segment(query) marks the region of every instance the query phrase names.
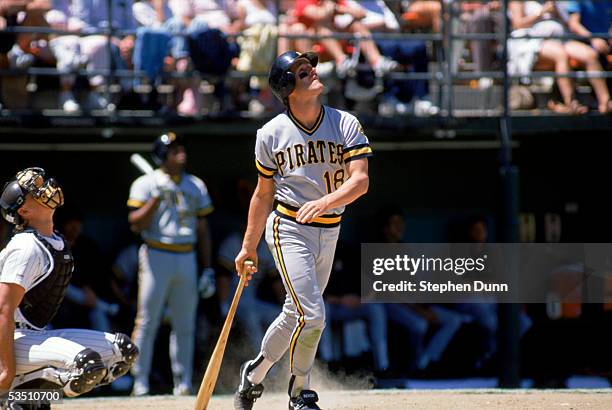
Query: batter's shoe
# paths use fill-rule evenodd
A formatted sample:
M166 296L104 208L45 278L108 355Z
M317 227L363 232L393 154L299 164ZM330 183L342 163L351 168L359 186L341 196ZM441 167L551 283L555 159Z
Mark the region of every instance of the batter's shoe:
M248 380L247 376L251 369L250 368L251 361L247 361L240 367L240 383L234 397L234 408L237 410L251 410L255 401L262 396L264 388L263 384L253 384Z
M316 403L318 400L318 396L316 392L311 390L302 390L298 396L290 399L288 407L289 410L322 410Z

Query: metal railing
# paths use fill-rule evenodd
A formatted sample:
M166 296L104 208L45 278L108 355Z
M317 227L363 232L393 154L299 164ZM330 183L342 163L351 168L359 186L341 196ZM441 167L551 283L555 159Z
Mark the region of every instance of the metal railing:
M429 43L436 51L434 60L437 64L431 66L428 72L392 72L385 75L388 80L426 80L437 84L438 103L441 115L448 117L454 117L453 88L460 82L479 79L485 77L501 81L503 97L500 103L503 111L498 114L510 116L508 105L510 85L517 80L524 79L526 75L510 75L507 70L508 55L507 51L508 41L512 41L508 11L508 0L502 0L503 27L500 33L458 33L454 26L459 22L460 4L470 0L455 0L451 2L441 1L441 33L373 33L369 36L357 36L351 33L338 32L328 35L290 34L279 34L279 37L291 39L309 39L314 41L331 38L353 42L357 48L360 42L370 40L419 40ZM452 58L457 41L498 41L502 48L501 71L471 72L454 70ZM107 84L113 84L116 78L138 78L142 79L147 77L144 71L113 69L104 69L92 70L80 69L69 71L60 71L54 68L30 67L26 69L0 69L0 76L10 75L57 76L72 74L83 76L103 75ZM4 32L18 34L27 33L47 35L73 35L82 36L101 35L107 37L107 51L111 56L112 38L137 34L135 30L124 30L112 27L112 1L108 0L108 14L109 28L90 30L83 32L77 32L41 27L7 27ZM612 78L612 72L599 72L571 71L567 75L549 71L532 71L527 77L534 79L545 77L565 77L582 80L593 78ZM185 78L194 77L204 79L209 78L205 73L191 72L172 72L163 74L163 78ZM584 40L583 37L572 34L565 34L560 36L526 36L519 39L533 39ZM227 73L227 78L246 78L254 76L266 77L267 72L243 72L231 71ZM609 33L594 33L593 36L608 39L612 38ZM187 33L172 34L178 36L189 36ZM234 39L244 34L227 36ZM105 92L109 93L110 87L106 87ZM479 1L484 4L489 1Z

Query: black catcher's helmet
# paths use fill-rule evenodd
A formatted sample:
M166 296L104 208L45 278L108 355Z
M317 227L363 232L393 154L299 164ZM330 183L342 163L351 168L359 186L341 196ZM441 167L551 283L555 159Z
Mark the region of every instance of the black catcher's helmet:
M45 179L45 171L41 168L28 168L17 173L15 179L5 184L4 188L0 197L0 205L2 216L9 222L16 225L21 225L23 222L16 211L25 203L26 194L29 194L38 202L52 209L62 206L64 202L64 198L62 190L53 178L49 178Z
M167 132L167 133L160 135L155 141L153 145L152 156L153 160L157 166L161 166L167 157L168 151L171 145L175 144L180 145L184 145L184 141L182 137L177 135L173 132Z
M314 52L299 53L294 51L289 51L282 54L275 59L271 67L269 75L269 84L272 91L277 98L286 104L288 97L294 89L296 83L295 74L290 70L303 61L310 63L314 68L318 63L318 55Z

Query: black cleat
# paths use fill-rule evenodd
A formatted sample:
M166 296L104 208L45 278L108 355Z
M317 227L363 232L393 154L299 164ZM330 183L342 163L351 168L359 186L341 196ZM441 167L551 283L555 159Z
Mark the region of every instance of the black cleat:
M263 384L253 384L248 380L247 375L251 369L249 367L252 361L247 361L240 367L240 383L234 397L234 408L237 410L251 410L255 401L262 395L264 388Z
M316 392L311 390L302 390L298 396L290 399L288 407L289 410L322 410L316 403L318 400L318 396Z

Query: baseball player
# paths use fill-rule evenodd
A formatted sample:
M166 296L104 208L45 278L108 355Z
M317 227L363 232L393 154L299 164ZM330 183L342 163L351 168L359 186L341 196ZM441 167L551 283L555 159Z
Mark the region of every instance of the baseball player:
M128 372L138 354L138 349L126 335L118 333L114 334L82 329L67 329L45 330L45 326L51 321L62 301L73 271L73 258L66 241L53 230L53 215L56 208L62 205L64 200L62 190L52 178L46 178L44 169L39 168L29 168L17 173L16 177L4 186L0 199L1 215L15 227L16 233L0 254L0 394L16 388L46 388L61 389L66 396L73 397L87 392L100 385L109 383Z
M300 53L289 51L276 58L269 73L270 90L286 105L286 111L274 118L258 130L255 147L255 164L259 173L258 184L251 200L247 227L240 252L234 260L238 273L247 259L257 262L256 249L265 227L266 239L287 292L286 300L281 313L268 329L263 339L260 353L255 359L245 362L240 369L240 383L235 396L235 409L251 409L254 402L263 392L262 382L270 368L289 350L290 377L289 386L289 409L319 409L317 393L309 389L311 371L321 333L325 325L325 314L322 294L325 289L330 273L344 207L367 192L369 182L367 157L373 154L359 121L350 114L322 105L319 98L325 89L316 72L318 57L314 52Z
M211 241L206 216L214 209L206 187L202 180L184 171L187 158L186 150L181 138L170 132L157 138L153 146L153 158L159 168L152 173L137 178L131 186L128 203L130 210L128 220L140 232L144 242L139 251L139 289L137 313L133 338L140 348L141 353L134 367L135 381L133 395L144 395L149 393L149 379L155 338L166 303L171 323L170 351L174 381L174 395L186 395L191 393L198 288L203 298L210 297L215 291L214 272L211 266ZM197 277L198 257L203 271L199 281Z

